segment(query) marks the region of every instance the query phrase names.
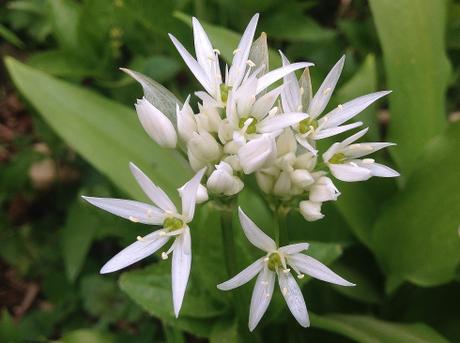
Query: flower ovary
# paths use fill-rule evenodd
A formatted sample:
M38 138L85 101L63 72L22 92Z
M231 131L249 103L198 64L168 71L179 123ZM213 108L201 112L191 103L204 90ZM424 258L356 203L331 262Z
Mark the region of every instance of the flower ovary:
M271 253L268 258L267 267L268 265L269 270L274 271L276 271L279 265L280 267L281 263L281 259L278 253L276 251L275 253Z
M346 161L346 157L345 154L341 153L336 153L330 158L328 162L332 164L341 164L345 162Z
M177 218L173 217L169 217L165 219L163 223L163 227L169 231L172 231L180 229L184 226L184 222L181 220Z
M299 129L300 133L304 134L308 132L310 129L310 127L313 127L314 129L318 128L318 124L316 120L312 118L307 118L299 122Z
M252 116L248 115L240 118L239 123L239 128L243 128L245 124L245 123L248 119L252 119L252 121L248 127L247 128L246 133L251 134L252 134L256 133L256 129L257 119Z

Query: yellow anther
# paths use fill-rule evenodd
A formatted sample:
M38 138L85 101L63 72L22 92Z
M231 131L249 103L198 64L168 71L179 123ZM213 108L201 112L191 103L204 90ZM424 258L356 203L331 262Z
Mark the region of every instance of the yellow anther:
M163 260L169 259L168 258L168 254L166 252L162 252L161 257Z
M220 50L215 48L214 50L213 48L213 52L214 52L219 55L221 54Z
M234 55L240 51L240 49L238 48L233 51L233 55Z
M139 241L144 241L144 238L142 236L138 236L135 238Z
M290 270L291 269L287 268L282 271L287 274L288 272L289 274Z
M139 219L135 217L131 216L130 215L128 219L133 222L135 223L139 222Z
M303 87L300 87L300 95L303 95L305 91Z
M327 95L331 90L331 88L330 87L326 88L323 92L323 95Z
M255 67L256 65L253 61L249 60L247 60L246 63L251 67Z
M338 109L342 110L343 109L343 105L339 104L338 107Z
M371 158L365 158L367 159L363 159L362 162L365 164L371 164L375 162L375 160Z
M302 279L306 276L303 274L298 274L297 277L298 279Z

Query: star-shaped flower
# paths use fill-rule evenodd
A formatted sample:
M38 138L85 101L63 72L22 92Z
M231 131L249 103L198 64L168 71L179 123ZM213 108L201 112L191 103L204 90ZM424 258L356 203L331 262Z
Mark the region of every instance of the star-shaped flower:
M166 260L172 251L172 280L173 306L176 317L178 316L183 300L191 268L191 240L190 229L187 224L191 222L194 216L197 195L205 169L201 170L180 189L182 204L182 211L178 212L175 205L162 189L154 184L138 167L130 162L130 169L137 182L144 192L156 206L136 201L110 198L82 197L93 205L111 213L131 221L145 224L162 226L162 228L142 237L138 236L136 241L120 252L107 262L101 269L101 274L117 271L143 259L159 250L173 237L174 241L167 252L162 252L162 258Z
M315 259L301 252L309 248L309 243L300 243L292 244L278 248L274 241L268 236L239 208L239 216L241 225L248 240L256 247L264 251L266 255L257 260L231 279L216 286L222 290L230 290L238 287L246 283L258 275L252 295L249 317L249 330L253 331L268 308L273 293L276 274L278 278L278 284L289 309L301 326L308 327L310 323L306 305L301 290L291 272L291 267L299 279L303 278L305 274L324 281L344 286L355 286L336 274L327 267Z

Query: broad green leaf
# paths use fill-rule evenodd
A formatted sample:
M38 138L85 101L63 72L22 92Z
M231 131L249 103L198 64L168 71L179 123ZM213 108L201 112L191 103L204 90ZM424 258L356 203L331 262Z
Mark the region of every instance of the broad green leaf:
M81 201L77 200L70 207L66 222L61 232L62 236L62 252L66 269L67 276L70 281L74 281L78 275L84 263L87 254L91 245L94 236L99 224L98 216L94 209L84 205Z
M184 158L175 151L169 151L161 148L151 141L142 129L134 112L126 107L105 98L95 93L85 89L54 78L42 72L27 66L11 58L6 57L5 63L16 86L19 90L43 117L46 121L66 142L125 192L136 198L145 198L129 171L128 164L131 160L136 164L174 199L178 198L175 189L183 184L191 174Z
M420 285L427 286L437 285L448 281L454 278L456 268L460 260L460 241L459 237L460 209L460 122L455 122L443 134L437 137L430 142L414 167L414 171L408 179L405 189L393 198L383 210L374 228L372 240L379 261L386 273L397 277L404 278Z
M13 32L6 27L4 25L0 24L0 37L1 37L6 41L15 46L19 48L24 48L24 44L18 36Z
M64 49L70 51L77 53L79 49L78 28L79 15L81 7L78 3L68 0L49 0L50 8L50 17L53 28L53 33L60 46Z
M197 336L204 337L209 336L213 325L217 317L223 314L224 308L211 299L200 289L199 285L193 285L191 281L189 283L179 318L175 318L173 310L171 291L170 265L166 262L161 262L144 269L123 273L119 281L120 288L125 292L140 306L152 315L161 319L167 323Z
M227 63L231 63L233 56L233 52L237 47L240 40L242 34L236 33L228 29L211 24L201 20L200 21L209 37L210 40L214 47L218 49ZM281 60L279 55L273 50L269 48L269 58L270 68L277 67L281 66ZM191 26L191 17L184 13L180 12L175 12L174 16L186 24Z
M427 325L419 323L415 324L409 324L395 323L379 320L371 317L354 315L335 314L331 315L320 316L310 313L312 327L319 328L337 333L345 336L357 342L364 343L385 343L389 342L394 343L447 343L448 341L433 329Z
M408 172L412 170L424 146L429 139L442 132L445 125L445 95L449 70L449 65L445 51L446 0L431 1L419 0L371 0L370 4L383 50L388 86L394 92L389 96L391 117L388 135L388 139L398 144L397 149L391 150L402 170L402 175L408 176Z

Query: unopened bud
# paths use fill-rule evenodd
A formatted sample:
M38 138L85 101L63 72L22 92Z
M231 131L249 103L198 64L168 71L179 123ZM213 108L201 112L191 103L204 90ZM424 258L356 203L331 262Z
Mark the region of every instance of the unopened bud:
M195 157L201 160L205 161L210 162L218 160L221 155L221 147L211 134L205 131L198 133L194 132L192 136L188 143L188 148Z
M193 132L197 131L197 127L194 114L191 108L188 103L189 99L188 97L182 108L176 107L177 120L177 124L179 135L186 143L192 138Z
M291 177L292 181L298 186L302 188L304 188L314 183L314 180L311 174L306 170L301 169L297 169L292 172Z
M238 157L239 157L241 166L245 174L250 174L273 162L276 156L276 145L274 139L265 134L260 137L252 140L247 143L240 148L238 152Z
M208 193L206 187L200 184L198 187L196 197L196 204L199 204L204 202L208 200L209 198ZM183 190L186 185L185 185L178 189L178 192L181 197L183 196Z
M300 212L307 221L315 221L323 218L324 216L321 212L321 207L322 203L318 202L315 202L307 200L308 201L304 201L300 202L299 206Z
M211 174L207 182L207 186L210 192L217 194L222 194L228 196L236 194L240 192L244 186L243 182L236 176L233 175L233 171L230 165L222 161Z
M335 186L330 178L325 176L321 176L311 187L309 197L310 200L316 202L323 202L327 201L336 200L340 194L339 190Z

